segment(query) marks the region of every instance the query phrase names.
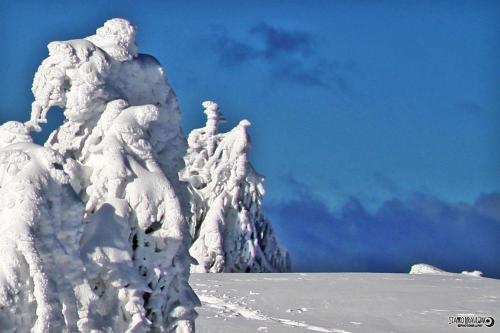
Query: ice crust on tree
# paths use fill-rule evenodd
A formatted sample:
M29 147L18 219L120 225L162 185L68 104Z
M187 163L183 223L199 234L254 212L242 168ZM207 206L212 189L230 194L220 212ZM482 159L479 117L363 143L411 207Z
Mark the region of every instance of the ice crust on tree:
M25 124L9 122L1 127L2 147L1 227L10 231L1 234L1 246L9 249L1 254L0 295L0 331L15 328L20 331L47 332L193 332L198 299L188 284L190 257L188 251L191 242L188 223L182 207L188 189L179 180L178 173L182 167L186 144L180 126L180 116L176 97L166 80L162 68L153 57L137 53L134 26L124 19L111 19L87 39L53 42L48 45L49 55L42 63L35 75L32 88L34 99L30 121ZM52 133L44 148L31 143L30 131L40 129L52 107L62 108L66 119L64 124Z
M191 230L194 240L190 250L191 255L198 261L198 265L192 265L192 272L281 272L290 270L290 261L288 253L279 245L272 227L263 214L261 206L264 193L263 177L255 171L249 161L248 152L250 145L247 129L250 125L249 120L243 120L233 129L226 133L218 133L218 124L224 120L216 103L207 100L203 105L207 119L205 127L193 130L188 137L188 149L185 159L186 167L181 174L183 179L189 182L191 191L191 209L192 213Z

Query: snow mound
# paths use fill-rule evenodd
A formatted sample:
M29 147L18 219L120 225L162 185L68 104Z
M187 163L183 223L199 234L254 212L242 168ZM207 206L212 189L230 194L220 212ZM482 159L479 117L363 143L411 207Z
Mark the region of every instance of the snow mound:
M191 233L195 239L189 253L200 263L192 266L192 272L277 272L290 270L290 261L287 251L280 246L269 222L263 215L261 206L264 193L263 181L264 177L255 172L249 161L248 152L250 145L247 129L250 125L249 120L243 120L233 129L226 133L218 133L218 124L224 120L216 103L207 100L203 105L207 119L205 127L193 130L188 137L188 149L185 159L186 166L181 175L183 179L189 182L192 194L191 199Z
M411 267L409 274L421 274L442 275L450 275L455 273L448 272L428 264L416 264ZM483 273L479 271L475 270L476 271L464 271L460 274L477 277L481 277Z
M423 264L416 264L412 266L410 271L409 274L430 274L443 275L452 274L431 265L421 263Z
M475 277L482 277L483 273L481 271L475 270L473 271L462 271L461 275L462 274L467 275Z

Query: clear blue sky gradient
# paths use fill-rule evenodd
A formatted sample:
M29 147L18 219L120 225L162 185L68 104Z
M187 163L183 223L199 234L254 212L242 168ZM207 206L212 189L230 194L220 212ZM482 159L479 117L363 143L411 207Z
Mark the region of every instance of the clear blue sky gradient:
M185 133L205 123L200 104L205 99L217 100L228 121L227 130L243 118L251 119L252 159L255 168L266 176L267 206L279 233L294 256L299 270L349 270L350 265L330 263L326 254L340 249L329 246L328 232L335 233L344 211L355 200L366 210L365 220L379 221L388 215L376 213L393 200L399 200L407 215L432 202L444 205L447 225L453 225L451 214L465 215L460 202L469 202L475 213L467 212L467 225L473 228L476 214L489 215L493 234L500 235L495 192L500 191L500 1L217 1L213 2L175 1L1 1L0 6L0 33L3 49L0 58L0 120L27 120L32 99L30 90L33 73L47 53L46 44L51 41L78 38L92 34L105 20L114 17L125 17L137 25L140 52L154 55L162 64L179 98ZM379 264L379 269L400 271L412 260L426 260L455 269L461 266L448 258L439 259L418 253L392 264ZM291 232L302 223L311 229L311 219L324 220L325 236L298 241L301 232ZM310 265L303 251L313 242L325 244L320 262ZM478 235L478 256L498 248L483 235ZM303 216L297 222L282 210L292 204ZM482 194L491 199L486 214L477 198ZM370 261L369 250L364 258L345 253L345 259ZM351 269L378 270L372 266L360 264ZM482 265L493 275L500 275L500 270ZM426 225L439 218L416 219ZM373 244L372 257L382 246ZM60 118L54 111L50 117L55 121Z

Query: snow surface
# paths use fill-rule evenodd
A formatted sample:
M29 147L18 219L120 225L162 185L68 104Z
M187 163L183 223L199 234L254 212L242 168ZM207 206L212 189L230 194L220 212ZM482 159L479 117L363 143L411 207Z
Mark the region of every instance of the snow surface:
M448 317L459 315L479 315L500 318L500 281L460 274L436 275L383 274L371 273L329 273L223 274L191 274L190 282L203 303L197 323L197 329L201 332L213 333L218 332L331 332L339 333L416 332L457 332L465 329L449 324ZM491 332L495 329L482 328Z

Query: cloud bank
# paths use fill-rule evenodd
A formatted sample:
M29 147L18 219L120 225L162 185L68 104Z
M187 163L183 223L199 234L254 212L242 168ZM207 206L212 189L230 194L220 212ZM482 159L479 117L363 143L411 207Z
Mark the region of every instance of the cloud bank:
M298 198L268 205L267 212L274 222L280 238L291 253L294 271L359 271L382 272L408 272L412 264L423 262L428 263L449 271L457 272L476 269L483 271L487 276L500 278L500 268L497 263L500 249L500 193L481 194L474 203L449 203L427 194L415 193L408 198L387 200L375 212L369 212L358 198L353 197L336 211L330 210L325 203L318 199L311 193L303 192Z
M329 88L333 87L345 90L350 88L347 80L334 71L334 66L319 55L316 40L310 32L279 28L266 23L261 23L250 28L244 38L236 38L224 30L215 32L215 49L220 65L227 67L239 66L254 62L264 65L274 79L283 80L304 86Z

